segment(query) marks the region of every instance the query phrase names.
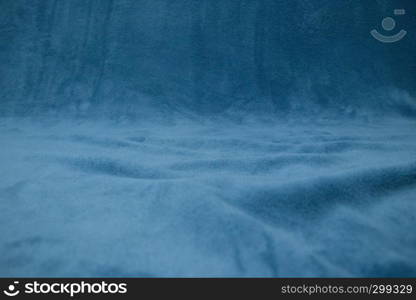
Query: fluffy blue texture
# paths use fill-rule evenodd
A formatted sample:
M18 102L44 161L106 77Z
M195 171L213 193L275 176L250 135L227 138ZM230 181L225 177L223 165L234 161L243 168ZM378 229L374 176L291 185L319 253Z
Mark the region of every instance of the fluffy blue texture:
M414 27L415 1L269 0L0 0L0 276L343 276L416 276L416 121L415 81L416 45ZM409 34L397 44L384 44L371 37L370 29L382 31L381 20L392 15L395 8L406 8L406 16L396 16L397 30L405 29Z

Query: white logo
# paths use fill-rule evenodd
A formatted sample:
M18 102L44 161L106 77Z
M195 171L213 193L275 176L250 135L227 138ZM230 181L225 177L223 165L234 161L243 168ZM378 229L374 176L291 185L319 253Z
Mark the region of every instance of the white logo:
M404 30L400 30L397 34L388 36L380 33L375 29L370 32L373 37L379 41L385 43L394 43L399 41L405 37L407 33L408 32ZM382 20L382 27L386 32L388 31L392 31L396 26L396 22L393 18L389 17L387 17ZM403 9L395 9L394 12L395 15L405 15L405 10Z
M16 290L16 285L19 284L19 281L14 281L14 283L9 285L8 288L8 290L5 290L3 291L5 295L13 297L14 296L18 295L21 292L18 290Z

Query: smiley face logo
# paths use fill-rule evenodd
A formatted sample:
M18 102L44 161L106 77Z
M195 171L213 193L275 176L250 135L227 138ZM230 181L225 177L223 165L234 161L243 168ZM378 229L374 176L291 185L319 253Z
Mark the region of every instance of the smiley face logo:
M20 291L16 289L16 287L19 283L18 281L14 281L14 283L9 285L7 290L5 290L3 291L5 295L12 297L13 297L19 294L20 292Z
M397 34L391 35L385 35L380 33L375 29L370 32L373 37L379 41L385 43L394 43L399 41L405 37L407 33L405 30L400 30ZM387 17L383 19L381 24L383 29L387 32L389 32L395 29L396 27L396 22L393 18L389 17ZM403 15L405 14L405 10L403 9L395 9L394 12L395 15Z

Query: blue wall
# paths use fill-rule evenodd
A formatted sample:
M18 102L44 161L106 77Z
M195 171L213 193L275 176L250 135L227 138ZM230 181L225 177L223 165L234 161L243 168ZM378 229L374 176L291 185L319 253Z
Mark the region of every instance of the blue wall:
M191 113L203 115L234 113L249 114L333 111L337 113L355 114L359 111L393 112L412 117L415 113L414 105L416 68L416 5L415 1L278 0L22 0L0 0L0 115L28 115L58 112L79 115L114 115L141 116L157 113ZM391 16L394 8L406 8L407 15L395 17L398 27L409 31L406 39L394 44L382 44L372 38L368 32L374 28L380 29L382 17Z

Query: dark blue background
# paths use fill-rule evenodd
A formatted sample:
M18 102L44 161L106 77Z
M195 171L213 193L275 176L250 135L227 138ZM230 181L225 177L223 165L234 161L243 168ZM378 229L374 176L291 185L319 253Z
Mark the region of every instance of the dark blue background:
M401 1L291 0L137 0L0 0L0 113L5 116L45 113L55 113L79 116L103 116L148 117L156 114L167 115L189 113L208 115L229 113L233 115L300 112L308 114L331 110L337 113L355 115L360 111L393 112L415 117L416 112L414 104L404 101L391 101L392 95L404 93L412 98L415 94L416 54L416 5L414 1ZM408 31L407 37L397 44L381 44L368 34L374 27L384 34L380 20L392 15L398 23L394 33L402 28ZM407 12L405 16L393 16L393 9L405 8Z

